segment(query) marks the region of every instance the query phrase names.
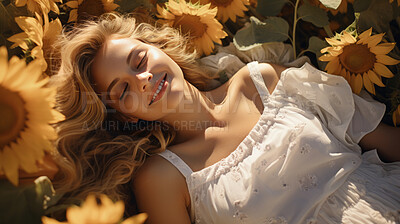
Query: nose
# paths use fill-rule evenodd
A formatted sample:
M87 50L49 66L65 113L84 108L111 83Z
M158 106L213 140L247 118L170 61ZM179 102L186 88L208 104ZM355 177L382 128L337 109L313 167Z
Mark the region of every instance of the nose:
M153 76L152 73L148 72L143 72L136 75L136 76L138 80L138 88L141 92L145 92L146 88L148 87Z

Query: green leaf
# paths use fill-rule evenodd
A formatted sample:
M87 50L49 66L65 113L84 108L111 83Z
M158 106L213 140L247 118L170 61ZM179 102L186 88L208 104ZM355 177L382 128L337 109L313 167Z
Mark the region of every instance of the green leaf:
M328 8L337 9L339 6L342 0L319 0L324 6ZM344 0L342 1L346 1L348 0Z
M309 40L309 45L307 51L313 52L316 56L317 58L321 56L323 54L319 51L322 49L330 45L325 41L315 36L311 36Z
M45 176L41 176L35 180L36 188L35 187L37 197L37 201L43 203L43 207L45 210L50 207L56 204L61 197L63 195L57 195L56 196L55 191L49 178Z
M41 218L44 214L46 206L55 204L57 199L50 181L48 178L43 176L35 180L35 184L31 184L29 185L16 187L6 180L0 180L0 215L2 223L7 223L24 224L28 223L32 224L41 223Z
M309 45L307 51L309 51L315 54L316 55L317 61L319 68L323 69L325 67L326 63L319 60L318 59L322 54L320 51L324 48L330 45L325 41L315 36L312 36L309 40Z
M380 33L387 32L390 28L390 22L393 18L393 9L389 1L376 0L372 0L372 1L368 9L360 13L360 15L358 23L359 30L363 31L368 29L372 26L376 32Z
M355 0L353 4L354 11L356 12L360 12L364 11L368 9L370 5L372 0Z
M327 13L327 12L320 8L319 7L308 4L304 4L299 7L298 12L299 18L300 18L305 21L310 22L316 26L319 27L323 27L327 25L329 25L329 19Z
M258 3L256 11L262 15L265 16L274 16L278 15L281 11L283 7L289 0L259 0Z
M289 26L286 20L282 18L278 17L271 17L267 18L263 23L255 17L250 17L251 24L248 27L238 31L234 37L233 42L239 50L246 50L250 49L255 46L268 42L282 42L287 40L288 36Z

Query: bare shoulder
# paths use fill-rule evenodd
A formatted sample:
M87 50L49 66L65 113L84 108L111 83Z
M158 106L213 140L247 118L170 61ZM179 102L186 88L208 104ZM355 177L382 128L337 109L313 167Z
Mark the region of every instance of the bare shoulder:
M149 214L148 223L189 223L190 221L187 209L190 204L188 197L188 192L185 179L181 173L169 162L160 156L156 155L146 158L146 162L140 167L133 180L133 187L139 211Z
M167 189L176 189L180 190L186 186L185 178L183 176L175 166L165 159L158 155L154 155L146 159L145 163L141 166L134 177L133 183L135 190L142 191L140 192L153 190L158 191L164 191Z
M270 92L272 92L278 82L280 78L281 73L287 68L285 67L280 65L269 63L258 63L258 68L263 78L266 85ZM239 70L236 74L235 76L240 77L243 81L245 86L248 87L248 86L253 84L248 67L246 66L245 66Z
M269 63L259 63L258 66L260 71L264 78L265 79L266 77L264 76L271 76L279 79L281 74L287 67L281 65Z

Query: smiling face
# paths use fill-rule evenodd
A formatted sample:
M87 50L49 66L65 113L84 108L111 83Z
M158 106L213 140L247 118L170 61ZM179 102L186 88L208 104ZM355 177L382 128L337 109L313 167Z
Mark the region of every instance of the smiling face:
M132 38L125 38L121 39L113 38L109 38L104 44L97 54L91 68L95 91L100 94L103 102L108 105L127 116L139 118L145 120L159 120L168 113L171 113L179 104L183 97L184 84L185 82L182 71L178 65L170 57L157 47L142 42Z

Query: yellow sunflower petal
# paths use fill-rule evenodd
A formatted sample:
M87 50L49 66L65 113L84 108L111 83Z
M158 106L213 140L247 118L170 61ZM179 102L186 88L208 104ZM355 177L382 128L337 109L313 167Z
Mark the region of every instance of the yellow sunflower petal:
M392 58L390 56L384 55L376 55L377 62L380 63L384 64L385 65L395 65L399 63L400 63L400 61Z
M329 64L327 64L325 69L328 73L333 74L338 74L340 72L341 66L340 68L339 58L337 57L332 60L327 63Z
M11 148L7 146L3 148L2 153L0 156L3 156L2 160L2 167L6 176L10 182L16 186L18 185L18 168L19 162L13 151L10 149Z
M27 1L28 0L15 0L15 6L20 7L21 7L25 5L26 5Z
M50 3L50 10L56 13L57 14L59 14L59 9L56 3L52 1L48 2Z
M28 36L31 40L39 46L42 46L43 44L42 39L43 35L43 31L42 26L37 19L36 19L32 17L28 17L20 16L21 17L16 17L15 20L16 22L19 26Z
M65 3L68 7L75 9L79 8L78 7L78 1L69 1Z
M325 38L326 42L332 46L340 46L345 44L339 40L332 38Z
M75 10L71 10L69 16L68 23L71 22L77 21L78 15L78 13L77 9L73 9Z
M179 3L178 3L173 0L171 1L172 0L168 1L168 8L170 12L177 16L181 16L182 15L182 11Z
M370 70L369 70L367 74L370 80L375 84L381 87L384 87L385 86L382 82L380 78L374 71Z
M347 43L354 43L356 42L356 38L347 32L345 31L343 31L342 40L343 40Z
M20 167L25 171L28 173L38 172L38 168L36 164L36 160L40 158L35 158L35 154L33 150L27 142L23 139L19 139L18 142L18 146L15 146L14 151L16 157L18 158Z
M22 133L21 134L21 138L26 140L32 147L31 148L34 155L34 158L43 158L45 154L43 150L43 149L39 148L42 146L40 143L41 136L33 132L24 132Z
M338 46L336 47L332 47L332 49L330 49L329 54L331 54L333 56L338 56L343 53L343 48L342 46Z
M104 6L104 10L107 12L111 12L115 10L115 9L119 7L119 5L114 3L114 0L102 0Z
M369 29L365 31L358 36L359 39L363 39L371 36L372 32L372 28L369 28Z
M346 79L346 69L342 68L344 69L341 69L340 73L340 77L341 76Z
M392 72L384 65L380 63L375 63L374 65L374 69L377 74L384 77L388 78L392 78L394 76Z
M349 71L346 71L346 79L350 85L351 82L351 75ZM344 67L343 69L345 70Z
M3 79L6 75L6 73L8 69L8 54L7 50L5 46L1 46L3 47L0 47L0 84L2 83Z
M374 86L368 76L367 73L364 73L362 77L363 77L363 82L364 86L369 93L370 91L370 93L375 95L375 90Z
M396 43L384 43L380 44L376 46L370 48L370 51L375 54L378 55L387 54L395 47Z
M351 86L353 90L354 93L359 94L361 91L363 84L363 79L361 75L359 74L353 75L355 74L351 75Z
M319 57L320 62L321 61L330 61L334 59L335 58L337 57L335 56L330 55L332 54L325 54Z
M16 47L18 46L23 49L26 50L30 49L29 48L26 42L27 38L28 40L28 35L25 32L19 33L12 36L7 39L8 41L16 43L10 47L11 49Z
M50 44L53 44L58 35L60 34L62 30L62 26L61 22L58 18L50 22L47 30L45 30L44 37L45 39L50 41Z
M368 39L368 47L370 48L375 46L382 41L383 36L386 34L382 33L379 33L381 34L377 34L372 36Z
M20 60L19 61L9 65L9 68L7 76L5 76L3 80L3 84L11 89L13 89L17 88L22 85L24 81L22 76L17 75L21 73L22 73L25 68L26 65L24 61Z
M69 224L66 222L58 222L57 220L44 216L42 216L42 224Z
M157 4L157 7L158 15L157 15L159 18L163 18L169 20L173 20L175 19L175 15L174 15L161 7Z
M148 216L146 213L140 213L140 214L133 216L123 221L121 224L140 224L144 223Z

